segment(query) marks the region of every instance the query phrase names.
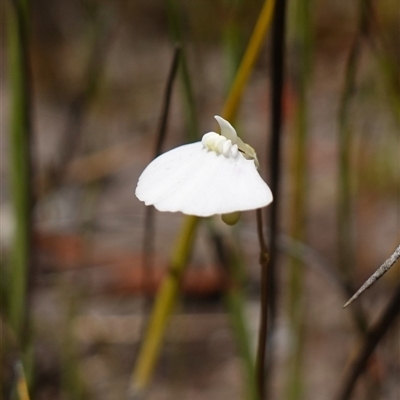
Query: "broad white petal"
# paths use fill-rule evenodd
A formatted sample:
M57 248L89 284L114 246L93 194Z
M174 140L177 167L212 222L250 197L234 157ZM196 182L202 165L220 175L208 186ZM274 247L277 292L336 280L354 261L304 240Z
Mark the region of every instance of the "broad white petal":
M223 156L207 149L199 142L176 148L158 157L147 167L139 179L136 191L137 197L148 205L154 205L159 211L178 211L191 215L205 217L217 214L222 214L259 208L267 205L272 202L272 194L269 188L258 173L253 160L247 160L240 152L236 158Z
M178 189L183 181L187 178L188 172L187 167L190 162L201 156L200 150L204 147L200 142L184 145L169 151L159 156L148 165L139 178L135 193L139 200L144 201L146 205L153 205L168 194L169 190L172 193Z

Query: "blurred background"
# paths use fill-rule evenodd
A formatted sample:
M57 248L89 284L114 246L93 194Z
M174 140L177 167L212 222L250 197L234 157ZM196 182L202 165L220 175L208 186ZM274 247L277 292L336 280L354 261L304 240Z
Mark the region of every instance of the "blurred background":
M106 400L125 399L157 287L164 277L170 255L184 218L181 214L154 212L152 270L144 269L144 239L145 207L134 195L138 177L154 155L167 82L177 41L183 46L172 95L164 151L199 138L206 132L216 129L213 116L220 113L264 2L258 0L178 1L39 0L28 2L7 0L1 4L1 338L1 397L8 400L14 397L23 378L19 366L23 364L31 399L87 399ZM285 80L283 91L282 167L277 266L277 319L271 342L274 353L269 389L272 399L334 399L366 331L381 314L400 280L399 264L348 309L341 308L350 296L393 252L400 242L400 12L397 0L361 1L292 0L287 2ZM228 227L217 218L199 225L192 255L182 283L179 300L168 325L163 346L144 399L244 399L248 397L246 360L241 349L248 348L254 359L260 310L260 271L255 212L246 212L235 227ZM240 136L257 150L261 175L270 184L271 66L271 36L269 32L243 95L234 124ZM400 325L393 322L354 388L353 399L400 399ZM217 248L220 243L234 254L234 273L222 262ZM232 301L232 274L237 275L235 297ZM238 333L237 318L243 323L244 337Z

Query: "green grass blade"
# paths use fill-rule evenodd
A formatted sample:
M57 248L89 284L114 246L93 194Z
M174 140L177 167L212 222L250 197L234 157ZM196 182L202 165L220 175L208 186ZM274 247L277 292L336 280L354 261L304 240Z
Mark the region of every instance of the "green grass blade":
M28 46L28 19L27 2L16 2L7 3L8 50L9 76L11 96L11 109L9 134L10 150L10 179L12 199L15 222L15 233L9 273L9 317L11 325L15 332L20 348L24 349L27 342L27 322L28 318L27 303L27 292L32 259L31 251L32 219L32 197L31 176L32 172L30 100Z
M289 15L289 42L294 50L290 65L292 72L294 92L296 99L296 103L294 119L293 146L291 176L291 184L293 192L291 206L291 236L296 240L304 242L306 234L306 225L307 165L308 113L307 97L311 70L312 30L311 23L311 0L301 2L297 1L290 4ZM295 400L303 398L303 363L304 341L305 336L304 319L305 308L304 303L304 265L298 260L293 259L290 264L289 279L289 288L288 313L290 329L290 346L289 363L287 371L286 398L290 400Z

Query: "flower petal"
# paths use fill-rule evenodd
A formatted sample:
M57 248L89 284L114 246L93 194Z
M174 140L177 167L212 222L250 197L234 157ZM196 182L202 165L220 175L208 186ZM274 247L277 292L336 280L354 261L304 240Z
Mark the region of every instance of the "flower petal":
M135 194L142 201L147 205L153 205L167 196L169 191L173 193L174 191L178 190L181 184L187 177L190 172L186 169L191 160L201 156L200 151L203 147L202 143L196 143L184 145L169 151L161 155L155 159L148 165L139 178Z
M178 211L191 215L205 217L217 214L222 214L259 208L267 205L272 202L272 194L269 188L259 175L253 160L247 160L240 152L236 158L228 157L207 149L199 142L182 146L163 154L150 163L141 176L136 191L137 197L148 205L154 205L158 210L174 212Z
M217 121L220 127L221 133L221 135L230 140L231 140L233 144L236 144L237 140L237 135L236 131L230 123L221 117L216 115L214 117Z

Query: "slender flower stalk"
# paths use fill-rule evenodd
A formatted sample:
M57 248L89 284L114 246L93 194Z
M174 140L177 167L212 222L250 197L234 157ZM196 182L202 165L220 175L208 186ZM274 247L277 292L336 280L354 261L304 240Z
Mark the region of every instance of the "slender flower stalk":
M265 372L267 352L268 321L268 273L269 255L268 248L266 244L263 231L262 214L261 209L256 210L257 225L257 229L260 251L259 261L261 268L261 287L260 322L257 351L256 369L257 377L257 387L260 400L264 400L265 386Z

